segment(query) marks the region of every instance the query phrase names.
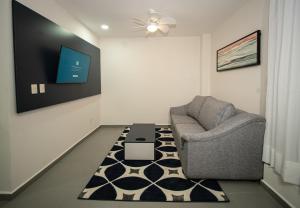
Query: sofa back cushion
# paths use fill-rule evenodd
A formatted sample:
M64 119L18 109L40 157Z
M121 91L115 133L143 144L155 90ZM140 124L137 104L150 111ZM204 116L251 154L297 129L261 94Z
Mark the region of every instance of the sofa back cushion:
M187 115L188 115L196 119L198 118L200 110L206 98L207 97L201 96L196 96L192 101L192 102L188 104L187 109Z
M202 126L208 130L212 129L219 125L221 123L235 114L235 107L230 103L218 100L212 97L207 97L200 110L200 111L199 115L197 119Z

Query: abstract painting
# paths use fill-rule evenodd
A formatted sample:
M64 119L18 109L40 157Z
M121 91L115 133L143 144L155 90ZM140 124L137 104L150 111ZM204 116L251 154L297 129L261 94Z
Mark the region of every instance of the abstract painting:
M217 70L218 72L223 71L240 68L249 66L258 65L260 64L260 29L222 48L218 50L217 51Z

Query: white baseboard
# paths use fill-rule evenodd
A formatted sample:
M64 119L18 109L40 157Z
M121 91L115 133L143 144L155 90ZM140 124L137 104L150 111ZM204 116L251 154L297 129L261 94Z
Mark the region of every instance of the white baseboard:
M57 157L50 162L42 168L36 173L31 177L29 178L28 179L13 190L11 191L0 191L0 195L13 195L16 193L33 180L46 170L46 169L52 165L57 161L60 159L67 153L83 140L93 132L101 126L100 124L99 126L98 126L90 131L86 134L80 139L72 145Z
M268 183L263 179L262 178L261 183L262 183L267 187L275 194L276 194L278 198L279 198L290 207L293 208L297 208L289 202L284 196L277 191Z

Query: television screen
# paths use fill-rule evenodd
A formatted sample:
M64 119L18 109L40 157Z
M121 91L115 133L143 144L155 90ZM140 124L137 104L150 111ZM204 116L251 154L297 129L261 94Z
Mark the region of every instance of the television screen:
M60 56L59 60L57 76L56 83L83 83L87 82L88 75L90 63L90 56L81 52L73 50L73 49L62 46L60 50Z

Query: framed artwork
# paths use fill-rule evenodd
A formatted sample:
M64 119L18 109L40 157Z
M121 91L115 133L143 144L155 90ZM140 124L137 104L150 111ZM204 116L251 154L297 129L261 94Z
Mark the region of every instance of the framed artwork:
M228 45L218 50L217 51L217 59L216 64L217 72L241 68L250 66L259 65L260 63L260 37L261 33L260 30L258 30Z

